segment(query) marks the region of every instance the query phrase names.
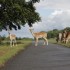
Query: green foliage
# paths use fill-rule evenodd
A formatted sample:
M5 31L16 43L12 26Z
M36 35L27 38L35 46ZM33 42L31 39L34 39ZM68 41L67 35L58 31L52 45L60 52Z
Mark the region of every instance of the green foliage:
M67 27L63 30L70 31L70 27Z
M48 38L53 38L57 37L58 33L61 32L61 33L65 31L66 29L67 32L70 31L70 27L67 27L61 30L55 29L54 29L50 31L48 31Z
M24 26L27 22L29 26L32 26L32 24L40 20L39 14L35 11L34 3L39 2L39 0L31 0L28 2L27 2L24 0L0 0L0 6L1 4L0 9L0 30L5 29L7 30L7 26L9 26L9 30L10 29L14 28L16 30L21 28L21 26Z
M49 31L48 32L48 38L55 38L60 31L56 29Z

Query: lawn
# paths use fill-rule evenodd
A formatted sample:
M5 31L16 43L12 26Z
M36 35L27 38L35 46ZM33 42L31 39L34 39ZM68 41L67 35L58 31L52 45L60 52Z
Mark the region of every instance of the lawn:
M70 48L70 42L67 43L67 44L59 42L57 43L55 38L53 38L49 39L49 41L50 43L62 45L66 47Z
M31 40L27 40L26 39L22 40L18 40L18 42L17 46L10 47L9 43L8 43L5 41L4 40L2 44L0 44L0 67L4 66L5 63L11 58L20 52L20 51L25 50L26 47L30 45L32 41Z

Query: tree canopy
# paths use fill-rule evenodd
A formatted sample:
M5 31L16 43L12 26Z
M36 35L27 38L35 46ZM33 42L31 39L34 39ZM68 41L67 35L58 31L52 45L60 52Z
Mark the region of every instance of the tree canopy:
M5 29L6 31L8 26L11 31L13 27L15 30L22 28L20 27L23 26L24 26L27 22L29 26L32 26L33 23L40 21L39 12L38 14L35 10L37 9L34 7L34 3L41 1L39 0L29 0L27 3L26 0L0 0L0 30Z

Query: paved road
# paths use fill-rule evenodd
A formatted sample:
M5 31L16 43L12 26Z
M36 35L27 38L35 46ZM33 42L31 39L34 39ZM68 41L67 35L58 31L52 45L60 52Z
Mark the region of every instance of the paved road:
M26 49L26 50L22 52L14 58L9 61L3 69L0 70L70 70L70 48L67 48L59 45L51 44L47 45L49 46L43 46L41 41L40 43L39 41L39 46L37 47L34 46L34 41L31 46Z

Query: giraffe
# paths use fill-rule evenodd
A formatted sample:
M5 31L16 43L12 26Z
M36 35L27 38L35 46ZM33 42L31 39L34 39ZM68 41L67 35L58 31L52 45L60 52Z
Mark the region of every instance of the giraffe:
M10 41L10 45L11 47L15 45L15 43L17 47L16 36L15 34L11 34L9 29L8 32Z
M29 29L32 35L35 39L35 46L39 45L38 44L38 40L39 38L43 38L45 41L44 42L44 46L46 42L48 46L48 44L47 33L45 32L35 32L34 34L33 29L29 28L31 29Z

